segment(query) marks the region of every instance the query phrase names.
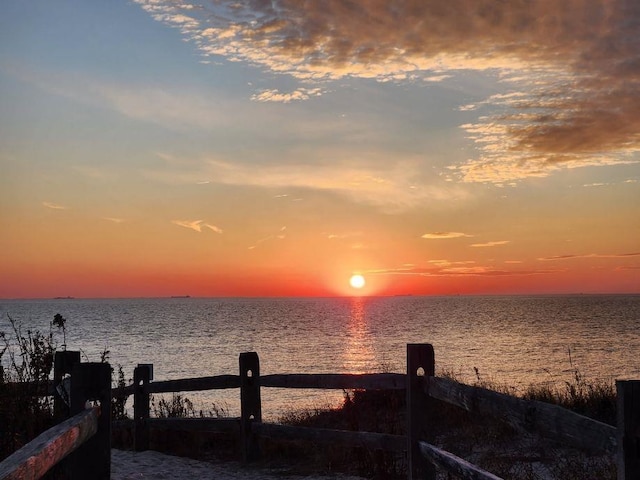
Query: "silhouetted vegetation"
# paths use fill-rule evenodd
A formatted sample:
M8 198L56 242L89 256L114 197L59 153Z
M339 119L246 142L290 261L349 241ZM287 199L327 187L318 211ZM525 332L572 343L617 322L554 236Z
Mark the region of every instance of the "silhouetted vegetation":
M615 459L602 455L589 455L526 432L519 431L495 418L475 415L448 404L429 398L427 422L427 440L499 476L516 480L548 479L614 479L616 475ZM21 326L9 316L10 333L0 332L0 363L5 366L0 371L0 458L4 458L54 424L52 396L42 396L52 372L54 355L57 349L56 334L63 335L62 349L66 348L66 319L57 313L45 333L35 330L22 331ZM298 440L277 440L262 439L264 464L286 472L342 472L376 478L404 478L407 474L404 454L338 446L316 445ZM344 400L339 408L291 411L279 419L280 423L298 426L404 435L406 424L406 398L403 390L377 391L352 390L344 392ZM572 364L572 379L561 384L548 384L529 387L520 397L555 404L600 421L616 425L616 395L613 383L586 380ZM152 448L170 453L217 461L237 458L238 439L225 434L156 431L152 431ZM199 409L184 395L174 394L169 398L152 398L152 415L159 418L228 417L228 409L213 404L210 409ZM113 419L127 419L126 398L114 395L112 406ZM475 385L514 395L514 390L484 381L477 370ZM114 375L114 388L123 390L128 383L120 365ZM101 356L101 361L108 361L110 352L106 349ZM439 373L455 380L453 375Z
M615 458L605 455L592 455L525 431L519 431L495 417L474 415L452 405L429 398L427 422L427 441L455 454L503 478L516 480L569 479L615 480L616 476ZM296 471L342 472L376 478L406 478L406 465L404 455L357 448L331 447L290 440L286 441L266 441L265 455L271 465L294 465ZM345 392L343 404L337 409L321 409L291 412L283 416L279 421L285 424L318 428L367 431L403 435L406 427L404 391L356 391ZM598 381L590 383L575 369L573 379L556 388L549 386L528 388L521 398L550 402L597 420L614 424L616 400L614 385ZM476 386L514 395L514 389L494 385L482 380L478 372Z
M3 459L26 444L41 433L56 424L53 409L53 397L46 395L49 381L52 375L55 351L66 349L66 319L60 314L55 314L46 332L28 329L24 333L19 322L7 315L10 327L10 332L0 332L0 366L0 393L0 459ZM113 419L127 418L125 404L126 398L114 398L111 404ZM114 387L122 389L126 386L125 375L119 365ZM101 361L108 362L109 351L105 349L101 355ZM59 346L55 338L61 332L64 342Z
M28 330L23 334L21 327L12 317L8 316L12 332L0 332L0 338L3 344L0 350L0 362L6 366L2 371L0 401L0 457L4 458L27 443L40 433L53 425L53 398L40 396L45 391L53 365L53 360L56 347L52 322L47 333L43 333L37 330Z

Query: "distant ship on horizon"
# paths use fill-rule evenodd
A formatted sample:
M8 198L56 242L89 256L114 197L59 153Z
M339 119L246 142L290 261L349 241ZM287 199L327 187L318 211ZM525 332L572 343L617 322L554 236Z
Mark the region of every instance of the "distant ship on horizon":
M169 297L172 298L177 299L182 298L191 298L190 295L176 295L174 296Z

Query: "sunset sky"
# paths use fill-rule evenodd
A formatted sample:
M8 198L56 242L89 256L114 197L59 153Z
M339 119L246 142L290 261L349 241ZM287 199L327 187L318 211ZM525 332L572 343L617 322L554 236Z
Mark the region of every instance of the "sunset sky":
M640 3L636 0L543 0L498 2L491 0L344 1L167 1L4 0L0 4L0 281L0 298L56 297L221 296L570 293L640 292ZM348 282L356 272L367 280L358 292Z

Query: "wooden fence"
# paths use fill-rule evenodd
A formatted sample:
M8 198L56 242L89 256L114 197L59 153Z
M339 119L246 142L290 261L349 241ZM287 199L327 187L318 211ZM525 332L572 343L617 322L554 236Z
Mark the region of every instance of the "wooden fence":
M45 396L54 394L53 385L60 385L64 375L70 375L68 399L64 402L61 394L54 395L54 417L59 418L70 417L41 434L22 448L0 462L0 479L7 480L39 479L59 462L67 478L76 479L110 480L111 430L111 369L108 363L80 363L79 352L57 352L54 364L54 379L59 381L51 385L45 385L40 393Z
M422 432L429 428L425 418L428 396L447 402L473 413L493 415L520 429L537 433L583 449L617 456L619 480L637 480L640 476L640 381L616 381L618 400L618 427L613 427L550 404L520 399L481 388L460 384L448 379L435 377L434 348L428 344L408 344L407 349L407 374L297 374L261 375L258 355L254 352L242 353L239 358L239 375L225 375L153 382L153 366L149 364L140 365L134 369L134 383L130 386L112 391L115 396L134 396L134 448L139 451L149 449L149 433L151 428L210 431L240 432L243 462L260 460L260 437L308 440L313 442L365 447L372 450L406 452L409 478L435 479L436 467L465 479L500 480L496 476L456 456L422 440ZM261 388L290 388L406 390L407 408L406 436L288 426L262 422ZM150 394L197 391L229 388L240 388L241 418L212 419L150 418ZM96 435L82 446L84 460L89 458L87 450L95 450L91 478L109 479L108 444L104 438L90 446ZM0 478L20 478L5 475L4 464L42 463L42 460L24 461L24 453L18 452L0 464ZM56 426L67 432L77 422L94 422L95 413L85 413L71 422ZM109 405L104 389L94 387L82 398L99 398L102 405ZM67 362L75 366L71 377L76 379L75 357ZM109 425L97 429L108 437ZM108 417L104 408L99 422ZM101 464L98 474L94 467Z
M476 414L487 414L502 419L520 430L534 432L577 448L618 456L618 480L637 480L640 476L640 381L616 381L618 400L618 428L585 417L560 407L539 401L525 400L477 387L460 384L449 379L436 377L433 346L427 344L408 344L407 349L407 374L291 374L261 375L258 354L253 352L239 354L239 374L152 382L152 365L141 365L134 370L134 384L121 393L134 395L134 449L139 450L149 449L149 428L160 428L186 430L233 431L240 433L243 462L248 462L260 459L260 437L308 440L318 443L365 447L372 450L407 452L408 478L435 479L436 467L465 479L495 480L499 478L456 456L422 440L421 433L429 428L425 420L427 398L431 397L454 405ZM297 427L262 422L261 388L281 388L406 390L407 406L407 436L374 433ZM150 394L197 391L240 387L241 418L237 419L164 419L150 418Z

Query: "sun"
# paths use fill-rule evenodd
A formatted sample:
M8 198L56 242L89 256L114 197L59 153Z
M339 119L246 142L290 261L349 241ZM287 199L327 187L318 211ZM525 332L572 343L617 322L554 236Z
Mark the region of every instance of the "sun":
M365 285L365 280L363 276L359 274L355 274L350 277L350 278L349 282L351 286L352 287L356 289L362 289Z

